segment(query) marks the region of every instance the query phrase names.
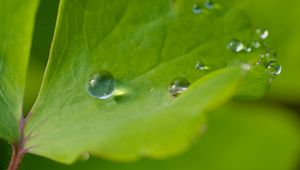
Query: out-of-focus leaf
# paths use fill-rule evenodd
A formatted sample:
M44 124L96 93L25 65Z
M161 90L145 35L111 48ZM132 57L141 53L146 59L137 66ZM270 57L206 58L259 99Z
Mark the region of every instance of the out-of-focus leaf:
M299 35L300 25L299 19L300 13L300 1L296 0L292 0L288 1L284 0L263 0L265 1L257 0L236 0L234 4L238 8L239 8L246 12L250 17L253 22L257 24L258 27L266 27L270 32L270 37L268 41L274 48L278 53L278 59L282 65L283 70L281 75L274 81L272 88L269 94L270 97L274 97L278 100L294 103L300 103L300 80L299 76L300 68L299 66L300 62L300 50L299 46L300 42L300 33Z
M0 138L4 139L7 141L12 142L18 139L19 135L19 122L21 118L22 110L23 96L25 85L25 79L27 64L30 48L33 29L36 8L38 4L38 0L30 0L26 1L20 0L1 0L0 3Z
M295 120L293 112L282 108L270 105L234 103L223 107L212 113L208 114L208 124L207 131L203 136L189 151L182 155L164 160L144 160L134 163L115 163L101 160L94 158L85 162L79 162L71 166L66 166L35 156L28 156L25 160L23 168L25 169L38 170L41 166L45 170L93 170L97 169L114 170L154 170L184 170L242 170L294 170L299 156L297 152L300 148L300 139L299 126ZM232 111L234 107L235 111Z

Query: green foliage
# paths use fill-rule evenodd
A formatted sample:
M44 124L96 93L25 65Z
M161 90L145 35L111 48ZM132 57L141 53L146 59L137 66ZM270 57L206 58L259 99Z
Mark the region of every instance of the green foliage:
M95 169L116 170L154 170L166 170L170 169L175 170L195 170L199 169L206 170L270 170L283 170L294 169L297 162L297 151L299 147L300 138L299 133L299 126L295 120L294 113L288 110L273 106L274 105L251 103L252 104L238 103L231 103L215 111L208 114L208 123L207 130L201 139L197 141L189 151L179 156L163 160L150 160L146 159L133 163L118 163L101 160L93 158L85 162L79 162L71 166L66 166L33 156L29 156L25 159L23 169L37 170L41 167L46 170L50 169L63 170L91 170ZM235 112L231 111L235 108Z
M260 50L249 53L234 53L225 48L231 39L236 38L248 43L252 40L255 26L263 26L270 30L270 37L266 42L279 52L279 59L284 69L268 97L284 103L300 104L298 74L299 53L298 10L299 2L293 0L287 8L286 1L281 0L274 2L270 0L263 1L253 0L234 1L218 0L216 10L206 10L201 14L193 14L192 9L195 0L153 0L149 1L127 0L110 1L106 0L61 0L48 64L41 89L25 127L26 146L32 154L43 156L62 163L72 163L83 153L88 152L95 156L116 161L129 161L147 157L161 159L188 150L185 154L162 160L152 160L146 159L133 163L116 163L93 158L89 161L78 163L72 166L65 166L34 156L25 157L24 169L81 169L179 169L201 169L214 170L257 169L288 170L294 167L300 149L299 128L291 115L296 113L282 107L266 106L259 104L229 103L218 109L218 107L229 101L234 96L234 100L252 100L263 97L270 86L270 76L262 66L255 66L259 56ZM11 143L19 140L19 122L21 115L26 70L33 28L34 17L37 1L4 0L0 3L0 138ZM43 22L43 26L49 30L36 28L31 54L33 57L28 75L25 102L25 111L32 106L27 102L35 99L33 89L37 89L42 72L37 70L42 55L45 61L49 50L46 44L50 43L51 29L55 26L50 22ZM106 100L99 100L89 96L86 90L85 83L91 73L101 68L109 71L116 77L118 94ZM176 77L183 77L189 80L192 84L186 92L175 99L168 94L168 83ZM55 3L43 1L37 19L41 21L39 14L47 15ZM7 146L0 143L0 159L6 159ZM248 63L253 66L247 73L240 70L240 63ZM211 69L198 71L195 66L198 62L203 63ZM189 146L203 131L206 126L207 130L189 151ZM3 160L0 160L0 169L4 169ZM277 12L284 7L284 12Z
M37 1L35 0L26 1L18 0L2 0L0 3L0 71L0 79L0 137L10 142L18 141L19 135L18 128L21 115L24 89L25 85L25 78L28 58L29 54L33 28L35 11L37 6Z
M250 24L245 16L238 12L227 8L225 4L221 4L222 9L200 16L191 12L193 1L180 1L174 2L157 0L146 3L138 1L70 1L66 0L61 2L55 34L49 61L42 88L39 96L26 125L25 135L31 135L25 146L31 148L29 152L67 163L71 163L83 152L123 161L136 159L140 156L163 157L184 150L197 133L203 121L203 112L213 109L232 96L236 82L240 74L236 69L233 74L230 68L214 73L213 71L223 68L238 58L248 61L257 60L257 55L235 55L226 48L228 41L235 37L249 37ZM113 73L119 84L118 90L126 93L104 101L93 98L86 93L85 84L90 74L99 69L104 69ZM177 99L172 99L167 90L169 82L176 77L185 77L194 84L185 95L181 96ZM193 68L199 60L204 61L211 69L209 76L195 83L197 79L208 73ZM270 84L256 85L252 85L264 90ZM268 82L268 78L264 77L254 82ZM199 34L200 29L210 30ZM256 75L266 74L260 70ZM248 91L247 95L258 93Z

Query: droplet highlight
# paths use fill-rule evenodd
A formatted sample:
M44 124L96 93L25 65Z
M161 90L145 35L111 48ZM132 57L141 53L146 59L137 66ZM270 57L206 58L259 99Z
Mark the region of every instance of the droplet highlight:
M252 47L250 46L246 46L248 47L245 47L244 51L248 53L251 53L252 51Z
M266 29L262 28L258 28L257 30L256 28L256 33L259 37L260 39L265 40L269 35L269 31Z
M276 61L273 61L269 62L266 66L266 67L269 73L273 75L274 76L276 76L280 74L282 70L282 68L280 64Z
M205 65L205 64L201 62L197 62L195 66L196 69L201 71L208 70L211 68Z
M251 44L251 46L256 49L260 48L262 46L260 42L255 40L256 41L252 41Z
M170 85L169 83L169 88L168 90L170 95L174 96L175 97L179 96L181 94L187 90L190 85L190 82L184 78L180 77L178 78L177 78L171 81Z
M274 51L269 49L265 52L260 54L260 58L258 62L257 63L257 64L261 64L266 65L270 62L272 61L276 61L276 59L277 53Z
M244 43L238 40L234 39L233 39L228 43L227 47L228 49L234 52L240 52L244 50L245 48L245 47Z
M111 73L105 70L98 70L90 75L86 84L86 87L89 94L93 97L100 99L106 99L112 96L113 93L115 89L116 84L116 80L115 79Z

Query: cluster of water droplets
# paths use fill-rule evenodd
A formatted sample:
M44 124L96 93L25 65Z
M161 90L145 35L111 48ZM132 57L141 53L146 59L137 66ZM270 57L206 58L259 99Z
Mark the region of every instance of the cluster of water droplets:
M197 3L193 4L192 10L194 14L200 14L204 12L206 10L212 10L216 8L217 8L217 4L215 3L211 0L206 0L203 4Z
M253 52L256 49L264 48L266 50L260 54L259 59L256 65L262 65L265 67L269 74L276 76L280 74L282 69L280 64L278 63L276 58L277 54L276 52L270 49L265 41L268 37L270 32L266 29L262 28L258 28L255 30L255 34L259 38L252 41L248 44L236 39L232 39L227 45L227 48L231 51L237 53L243 53L241 52L249 53Z
M92 73L88 79L86 83L86 87L89 94L91 96L102 100L107 99L114 95L120 95L120 90L116 89L116 81L112 74L108 71L104 70L99 70L97 71ZM176 97L178 96L187 90L190 85L190 82L184 78L180 77L175 79L174 79L170 82L168 91L170 95ZM201 69L207 69L206 66L200 66L204 68L198 68ZM123 89L122 91L122 96L123 94ZM86 153L85 156L87 155Z

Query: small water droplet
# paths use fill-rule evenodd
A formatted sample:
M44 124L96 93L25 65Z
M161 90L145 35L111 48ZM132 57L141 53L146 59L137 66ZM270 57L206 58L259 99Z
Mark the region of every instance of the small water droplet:
M234 39L233 39L228 43L227 47L228 49L234 52L240 52L244 50L245 48L245 47L244 43L238 40Z
M266 67L269 73L275 76L279 75L281 73L282 69L281 65L276 61L273 61L269 62L266 66Z
M197 64L195 66L196 69L199 70L208 70L211 68L205 65L205 64L201 62L197 62Z
M261 64L266 65L270 62L272 61L276 61L276 59L277 53L274 51L270 49L268 49L267 52L263 53L260 54L260 58L257 64Z
M177 78L171 81L170 85L169 83L169 88L168 90L171 95L175 97L179 96L181 94L187 90L190 85L189 81L184 78L178 77L180 78Z
M257 30L256 28L256 33L259 37L260 39L265 40L269 35L269 31L266 29L262 28L258 28Z
M256 41L252 41L251 44L252 47L257 49L261 47L261 43L260 42L255 40Z
M214 9L214 2L213 4L212 0L208 0L204 3L204 7L210 10Z
M245 47L244 51L248 53L251 53L252 51L252 47L250 46L246 46L248 47Z
M251 69L251 65L246 63L242 63L241 66L241 67L243 70L247 70L247 71Z
M115 89L116 82L112 74L109 72L105 70L99 70L91 74L86 84L86 87L89 94L94 97L101 99L106 99L110 97Z
M196 2L193 6L192 10L194 14L198 14L202 13L202 9L200 5L197 3Z
M86 161L90 158L90 154L86 152L82 153L80 156L80 160L82 161Z

